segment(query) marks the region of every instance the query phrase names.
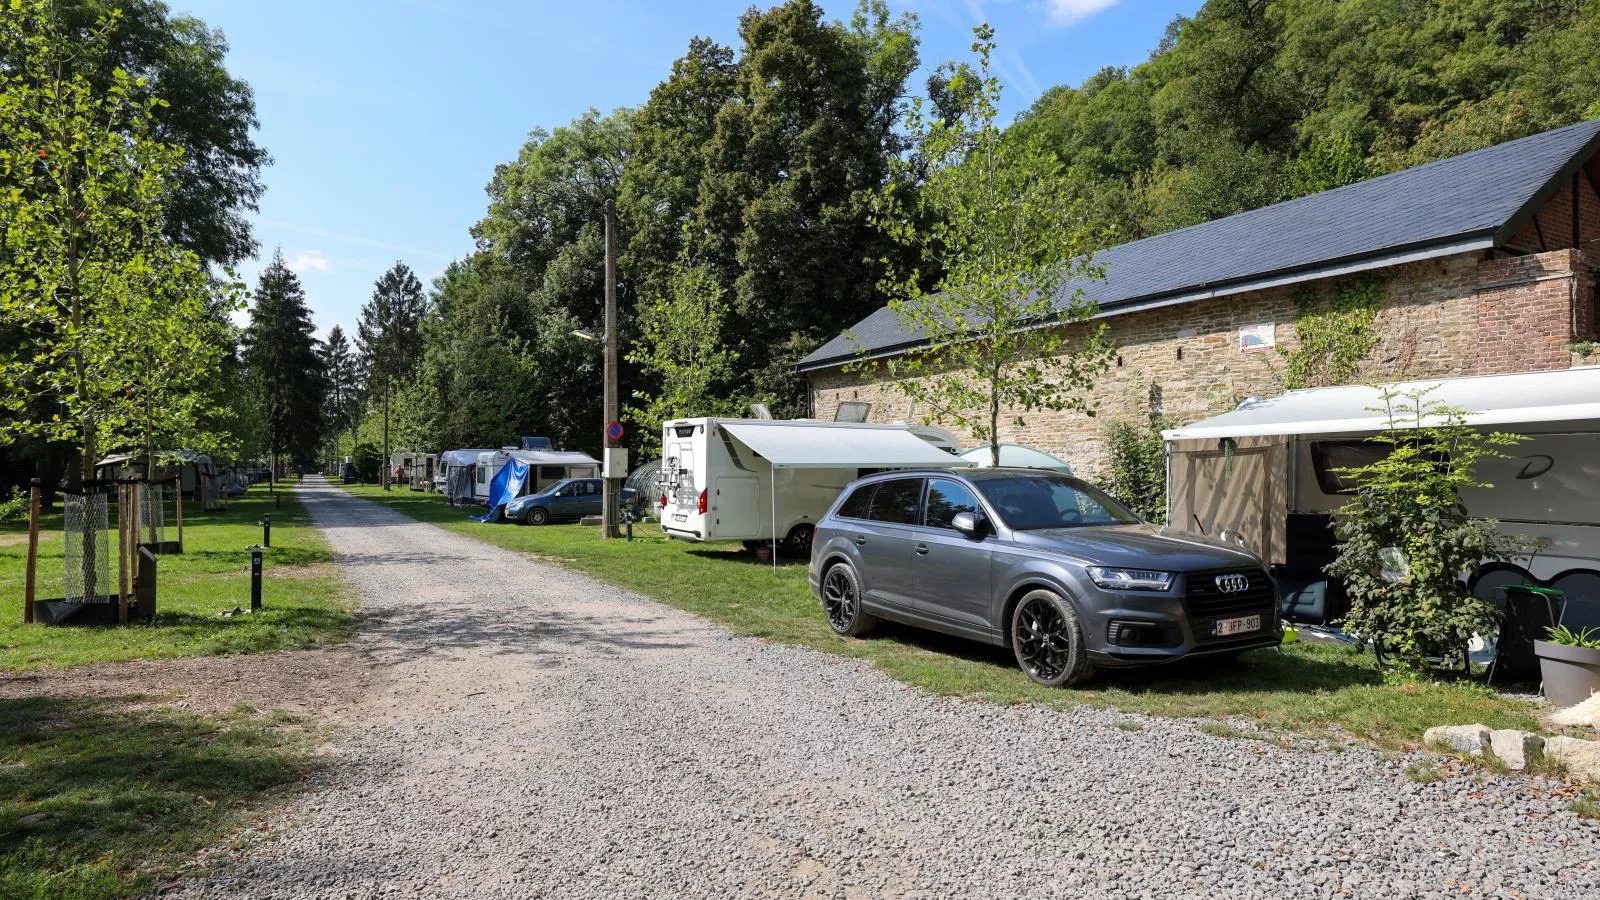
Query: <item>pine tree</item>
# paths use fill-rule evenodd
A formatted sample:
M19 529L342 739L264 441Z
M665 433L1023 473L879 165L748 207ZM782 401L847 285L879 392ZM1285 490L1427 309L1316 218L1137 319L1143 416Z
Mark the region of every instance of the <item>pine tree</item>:
M368 385L379 392L383 419L381 482L386 491L390 486L390 399L393 383L411 373L420 358L421 346L420 325L423 313L424 301L421 283L403 262L398 262L376 281L371 300L363 307L357 333L357 344L367 361Z
M354 430L358 417L361 363L341 326L335 324L330 330L321 352L324 370L327 377L327 391L325 411L325 424L337 448L337 435L346 428Z
M276 252L271 264L261 273L246 335L245 359L252 381L259 394L268 447L276 473L281 456L298 461L314 459L323 431L327 377L303 290L296 275L285 264L280 251Z

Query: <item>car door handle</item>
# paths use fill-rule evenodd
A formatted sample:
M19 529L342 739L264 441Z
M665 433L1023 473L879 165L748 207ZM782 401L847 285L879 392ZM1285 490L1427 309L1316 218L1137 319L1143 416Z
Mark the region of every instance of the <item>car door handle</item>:
M861 536L857 536L854 541L857 546L864 546L867 541L865 537Z
M920 543L915 546L915 551L917 555L926 555L928 552L928 546L924 543Z

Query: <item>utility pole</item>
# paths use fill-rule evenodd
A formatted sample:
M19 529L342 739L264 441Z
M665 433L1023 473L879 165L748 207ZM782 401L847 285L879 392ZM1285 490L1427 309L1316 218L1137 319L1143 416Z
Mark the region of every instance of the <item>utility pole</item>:
M604 349L603 396L603 456L610 456L612 448L619 446L619 442L613 439L608 430L609 423L619 421L618 396L618 352L619 336L617 302L617 222L614 202L608 198L605 203L605 304L603 342ZM602 515L602 537L606 539L619 537L620 502L621 478L609 477L604 480Z
M380 482L384 491L390 491L390 477L389 420L389 378L387 372L383 378L383 419L382 442L382 460L380 468L381 477Z

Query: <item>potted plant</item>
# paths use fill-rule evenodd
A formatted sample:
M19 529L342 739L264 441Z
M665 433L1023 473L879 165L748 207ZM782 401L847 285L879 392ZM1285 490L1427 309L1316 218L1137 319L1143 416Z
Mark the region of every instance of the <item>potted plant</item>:
M1535 653L1539 659L1545 695L1548 701L1557 708L1565 708L1587 700L1594 692L1600 692L1600 628L1588 628L1576 633L1566 626L1548 627L1549 640L1535 640Z

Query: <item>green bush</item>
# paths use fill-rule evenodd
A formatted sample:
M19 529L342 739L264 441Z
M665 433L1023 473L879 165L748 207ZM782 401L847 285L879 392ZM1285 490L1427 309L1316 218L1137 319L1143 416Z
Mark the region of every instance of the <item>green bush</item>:
M1460 576L1474 572L1486 562L1507 560L1527 552L1525 539L1497 534L1495 520L1471 516L1460 498L1461 489L1489 487L1474 475L1478 460L1504 456L1496 449L1524 439L1515 435L1480 432L1465 425L1462 411L1428 400L1427 390L1410 394L1384 393L1389 429L1371 440L1391 446L1384 460L1340 472L1357 483L1356 493L1336 516L1339 552L1326 571L1346 584L1352 606L1344 627L1369 640L1386 660L1418 671L1449 662L1464 664L1467 643L1474 634L1490 634L1497 625L1493 604L1470 594Z
M1164 525L1167 517L1166 492L1166 463L1165 446L1160 431L1169 424L1164 417L1152 416L1145 424L1134 424L1122 421L1110 421L1104 429L1111 469L1107 489L1110 494L1148 521Z

